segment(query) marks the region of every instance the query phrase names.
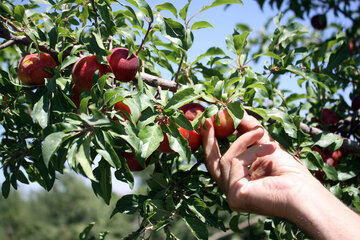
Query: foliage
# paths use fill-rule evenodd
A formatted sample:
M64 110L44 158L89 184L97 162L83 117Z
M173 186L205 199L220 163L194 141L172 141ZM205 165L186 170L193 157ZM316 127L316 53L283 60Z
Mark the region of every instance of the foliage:
M212 27L211 22L195 21L197 15L213 7L241 4L241 0L216 0L200 9L196 14L189 16L190 0L179 10L169 1L150 7L145 0L129 0L120 2L107 0L76 1L32 0L21 5L12 1L0 2L0 37L4 39L1 45L0 58L2 65L0 83L0 123L4 131L1 138L0 159L5 180L2 184L2 196L8 197L11 188L17 189L18 182L25 183L36 182L48 191L53 188L57 173L63 173L66 166L91 180L94 193L109 204L112 196L112 171L117 179L133 187L134 177L120 152L132 150L143 167L150 156L152 173L147 178L147 194L128 194L119 199L112 213L114 217L119 213L138 214L142 217L139 228L128 235L130 239L138 238L150 231L163 231L169 239L177 239L172 229L178 220L183 222L196 239L207 239L210 234L209 227L221 230L233 229L241 219L231 212L223 195L204 168L202 149L192 154L186 140L178 131L177 126L190 130L197 130L203 117L209 117L226 107L237 126L246 111L262 119L264 125L289 152L299 157L314 173L323 171L326 175L322 181L338 196L354 209L359 207L358 175L360 171L356 127L359 121L358 114L338 92L350 88L350 99L359 94L359 50L358 9L350 8L352 1L344 1L340 4L322 1L320 5L306 1L299 7L298 1L290 1L290 9L299 17L305 16L297 10L304 8L307 15L311 8L324 7L352 20L352 26L346 27L332 22L329 35L323 37L291 18L285 24L280 12L273 20L277 30L254 37L246 24L237 24L232 35L224 36L230 56L218 47L212 47L190 63L187 53L195 40L193 32L202 29ZM106 57L111 49L119 46L126 47L140 58L140 68L135 80L129 83L114 81L112 73L101 75L95 72L91 91L82 93L79 110L72 100L72 66L81 56L93 54L97 56L99 62L107 64ZM48 53L58 62L51 78L47 79L44 86L24 86L16 76L18 61L25 55L39 51ZM265 226L270 238L303 237L302 232L285 222L267 219ZM312 150L315 145L331 152L341 147L345 153L337 167L324 163L320 154ZM178 108L190 102L199 102L208 108L191 123ZM289 81L290 77L296 78L298 85L306 88L307 94L281 92L279 88L280 81ZM331 126L323 124L322 108L333 108L341 121ZM130 107L129 121L125 121L124 115L114 110L114 105L121 100ZM163 131L167 136L173 153L167 155L156 150L164 138ZM226 150L237 137L233 135L219 141L222 150ZM255 72L251 65L260 59L266 59L262 72ZM169 73L173 79L153 83L163 72ZM307 130L309 126L320 128L316 137ZM158 124L159 119L167 119L170 125ZM269 1L281 8L284 1ZM47 11L37 11L43 3ZM262 7L266 1L258 1Z

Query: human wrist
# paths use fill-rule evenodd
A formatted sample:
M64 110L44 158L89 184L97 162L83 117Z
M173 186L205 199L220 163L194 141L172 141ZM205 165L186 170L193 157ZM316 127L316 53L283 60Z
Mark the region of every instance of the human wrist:
M300 188L297 189L296 196L291 203L290 209L293 213L284 217L294 223L311 237L315 239L354 239L360 235L360 217L354 212L346 206L314 178L311 177L306 179Z

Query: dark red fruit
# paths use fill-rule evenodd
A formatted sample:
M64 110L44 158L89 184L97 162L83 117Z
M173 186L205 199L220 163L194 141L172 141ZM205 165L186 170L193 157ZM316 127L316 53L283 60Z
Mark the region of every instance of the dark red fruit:
M332 110L331 109L323 108L321 113L322 115L322 123L326 125L332 125L338 123L338 117L336 113Z
M332 152L331 153L331 157L337 160L339 160L342 156L343 158L343 150L340 148L336 150Z
M157 150L164 153L174 153L174 152L170 147L168 138L165 132L163 132L163 137L164 137L162 142L160 142L160 144ZM166 123L164 124L169 125L169 123L166 119L162 119L158 121L158 124L161 125L162 123Z
M357 95L357 97L356 95L352 101L352 105L351 106L353 110L354 111L358 111L356 110L360 109L360 95Z
M327 25L327 19L325 14L318 14L314 16L311 19L311 24L315 29L320 30L324 30Z
M81 92L85 91L86 92L91 90L92 84L92 78L94 73L98 70L99 70L99 76L105 75L106 74L111 71L109 66L104 64L100 64L97 59L98 58L94 55L89 55L79 59L74 65L72 69L72 78L74 82L74 84L78 87Z
M310 149L319 153L323 160L324 162L325 160L325 154L324 153L319 147L315 146Z
M190 131L181 127L178 128L178 129L181 135L188 141L188 145L189 145L191 150L193 153L200 147L201 143L201 135L197 132L194 130Z
M26 85L45 85L45 78L50 78L54 75L47 71L46 68L55 69L56 65L55 61L49 54L45 53L36 53L27 55L21 59L18 65L18 73L17 75L22 82Z
M354 45L353 41L350 41L349 44L349 50L353 55L354 53Z
M230 115L226 109L222 110L221 109L218 113L219 120L220 122L219 127L216 123L215 119L215 115L211 117L211 119L213 122L215 132L215 136L218 138L225 138L229 136L235 131L234 124L233 120Z
M121 152L121 155L126 159L129 169L134 172L139 171L145 170L144 169L140 164L136 158L135 154L132 152ZM145 163L147 167L149 165L150 161L151 158L149 157L146 161Z
M70 98L76 106L78 108L80 108L80 92L77 86L75 85L72 86L72 90L73 92L71 96L70 94Z
M337 159L335 159L331 157L330 157L326 159L325 162L326 163L330 165L335 167L336 166L339 164L339 160Z
M314 173L315 173L315 177L321 182L325 182L324 181L325 172L321 170L315 170Z
M192 121L206 109L201 105L197 103L189 103L179 108L180 110L184 112L185 117L190 121Z
M127 113L131 114L131 111L129 107L121 101L117 102L114 106L114 109L118 111L118 113L122 115L123 116L125 120L129 120L129 118L125 115L123 111L127 112ZM117 120L116 118L115 120Z
M134 79L138 70L139 66L139 61L137 56L136 56L133 52L129 58L128 59L129 52L127 48L116 48L112 50L112 54L108 56L107 55L107 59L115 76L115 79L120 81L123 82L128 82Z

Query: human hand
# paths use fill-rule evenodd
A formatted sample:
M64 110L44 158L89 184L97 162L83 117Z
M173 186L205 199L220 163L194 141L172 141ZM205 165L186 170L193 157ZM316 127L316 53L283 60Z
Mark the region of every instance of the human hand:
M305 182L316 182L307 169L300 161L290 154L277 143L255 118L249 115L246 112L238 128L242 134L231 146L224 155L221 155L215 135L213 126L211 121L207 119L205 125L206 129L201 130L202 139L205 157L205 163L208 170L227 197L229 205L232 210L250 212L267 215L289 218L289 214L292 212L290 208L294 205L297 197L297 193L301 191Z
M206 129L201 128L206 167L227 197L230 208L236 211L250 212L265 215L282 217L294 223L315 239L335 240L340 239L357 239L360 235L360 217L335 197L312 176L308 170L298 159L291 155L276 142L257 120L245 113L238 128L241 135L231 146L225 154L221 155L215 135L212 123L209 119L205 121Z

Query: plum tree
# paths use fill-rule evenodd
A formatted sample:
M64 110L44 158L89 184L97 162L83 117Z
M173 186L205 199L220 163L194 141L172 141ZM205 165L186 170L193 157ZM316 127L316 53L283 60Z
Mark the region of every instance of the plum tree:
M261 32L252 29L251 20L239 20L227 37L222 35L224 46L210 37L205 41L210 46L201 50L199 44L204 47L203 34L218 33L214 23L220 19L249 9L250 3L239 0L175 1L126 0L120 2L101 0L79 1L53 1L33 0L20 5L17 1L1 1L0 8L0 147L1 194L6 198L13 189L18 189L19 184L38 184L49 192L57 182L57 175L71 169L91 182L94 193L108 204L115 197L111 192L119 181L133 187L138 180L145 190L138 193L136 188L118 199L111 215L127 213L137 215L140 221L134 231L129 229L129 236L120 236L127 239L182 239L176 234L187 232L197 239L220 238L216 234L228 234L230 229L247 239L254 229L261 234L253 239L306 238L303 232L284 220L268 217L261 221L260 228L237 229L248 217L229 211L224 195L207 172L198 129L204 126L204 118L211 118L214 123L220 152L225 152L242 132L241 122L245 112L257 118L271 134L285 149L298 158L328 188L353 209L359 209L360 196L359 185L360 122L358 97L360 93L358 10L360 2L340 0L337 5L330 1L254 1L261 7L271 4L276 12L264 26ZM326 34L310 29L311 17L320 12L314 29L326 29ZM151 164L134 178L133 171L141 170L151 156ZM207 18L205 12L218 17ZM178 226L189 229L177 231ZM327 16L326 23L319 20ZM286 8L286 14L279 13Z

